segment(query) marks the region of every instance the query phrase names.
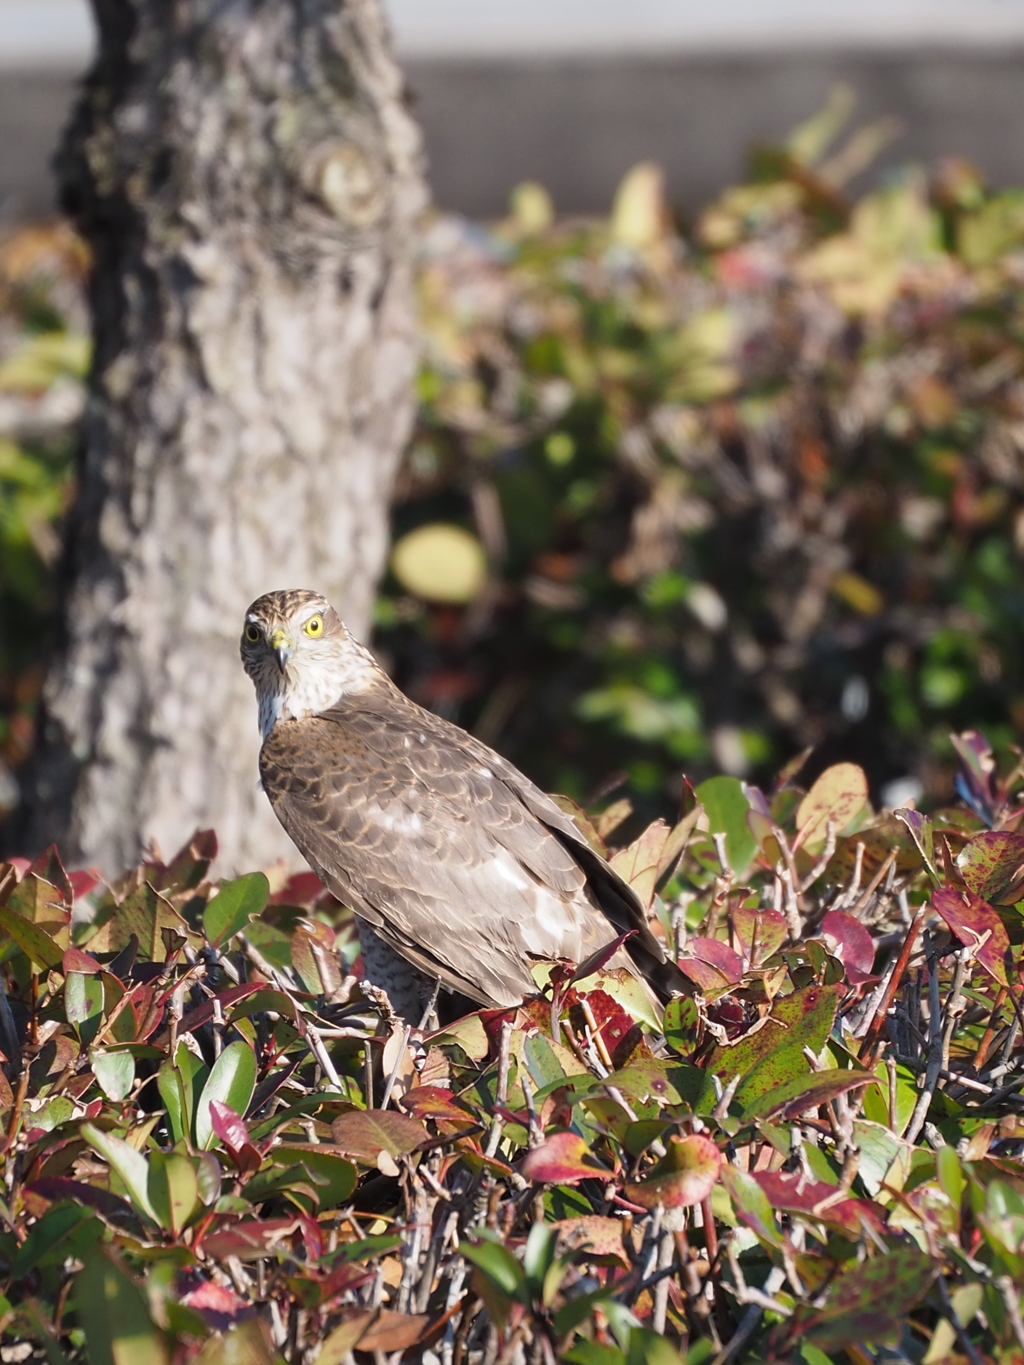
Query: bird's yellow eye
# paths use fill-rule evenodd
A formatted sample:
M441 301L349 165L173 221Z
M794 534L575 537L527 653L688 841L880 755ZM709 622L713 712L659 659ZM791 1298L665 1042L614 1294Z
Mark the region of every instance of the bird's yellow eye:
M246 625L245 633L246 639L251 643L258 643L261 638L261 632L259 628L253 624Z
M324 627L323 617L318 614L310 618L303 627L304 633L311 637L317 637L322 635Z

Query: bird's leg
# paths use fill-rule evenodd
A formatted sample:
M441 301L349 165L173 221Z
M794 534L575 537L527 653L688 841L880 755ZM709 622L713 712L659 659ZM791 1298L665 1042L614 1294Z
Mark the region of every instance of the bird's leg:
M386 1108L396 1082L401 1074L406 1054L411 1052L411 1062L417 1074L421 1071L426 1055L422 1040L422 1035L434 1014L441 983L439 979L434 982L434 988L416 1029L409 1022L402 1026L401 1021L396 1018L392 1026L392 1039L401 1034L401 1040L397 1055L386 1084L380 1108ZM388 1048L384 1049L387 1056Z
M418 1028L419 1033L424 1032L430 1024L432 1016L434 1017L436 1025L436 1007L441 985L440 978L435 980L433 989L430 997L420 1021Z

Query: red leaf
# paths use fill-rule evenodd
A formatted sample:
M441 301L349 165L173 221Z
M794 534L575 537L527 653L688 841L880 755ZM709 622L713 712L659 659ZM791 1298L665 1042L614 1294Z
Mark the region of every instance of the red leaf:
M1009 986L1005 965L1009 942L1006 931L997 913L992 907L973 892L960 892L951 888L943 888L933 892L931 904L963 946L978 947L975 956L980 966L1002 986Z
M74 897L77 901L89 894L95 887L101 883L101 875L97 869L89 869L85 870L73 871L68 874Z
M879 1234L885 1231L886 1220L880 1207L868 1200L846 1197L824 1207L819 1207L835 1197L838 1187L819 1181L809 1181L799 1172L753 1172L753 1177L764 1192L773 1208L781 1211L804 1214L840 1228L851 1237L858 1239L863 1235L863 1224L867 1223Z
M409 1315L382 1308L375 1322L359 1337L358 1348L361 1352L380 1352L403 1351L419 1344L432 1325L432 1318L426 1314Z
M542 1183L562 1184L575 1182L585 1178L602 1177L607 1178L611 1173L596 1163L585 1141L578 1134L571 1132L553 1133L538 1147L530 1151L520 1164L520 1170L524 1178Z
M596 989L586 994L585 1001L591 1017L616 1069L626 1065L642 1040L642 1033L639 1027L618 1001L604 990ZM577 1031L583 1033L589 1024L582 1002L571 1007L570 1016Z
M727 944L720 940L702 937L688 939L687 947L690 953L696 958L715 967L732 984L736 984L742 979L744 967L742 957Z
M202 1238L202 1248L207 1255L219 1258L234 1256L244 1260L259 1259L269 1254L274 1246L284 1243L300 1226L298 1219L294 1217L246 1221L220 1228Z
M453 1098L451 1091L435 1086L416 1086L406 1093L399 1101L403 1108L419 1120L431 1120L447 1125L449 1131L454 1128L478 1127L481 1120Z
M213 1131L225 1144L232 1156L236 1156L250 1141L248 1129L244 1121L232 1108L218 1100L214 1099L210 1103L210 1118Z
M59 892L67 909L71 910L75 898L71 882L60 858L56 844L52 844L35 859L30 870L43 880L47 882Z
M695 1135L670 1138L665 1158L655 1167L647 1179L625 1185L626 1197L645 1208L653 1209L660 1203L667 1208L680 1208L699 1203L709 1195L717 1179L722 1162L721 1155L715 1143L705 1136Z
M238 1316L248 1306L230 1287L210 1281L204 1281L195 1288L182 1295L180 1302L199 1313L209 1327L216 1331L224 1331L234 1324Z
M735 983L730 977L713 965L698 957L680 956L677 960L679 966L706 996L713 997L730 990Z
M848 982L855 986L863 983L873 973L875 950L871 935L861 922L851 915L842 911L829 911L823 918L821 926L822 933L833 941L836 953L843 961Z
M601 970L615 955L625 942L635 934L636 930L630 930L611 941L585 959L571 974L569 978L570 983L584 980Z
M280 891L270 897L270 904L305 907L312 905L326 893L326 889L318 877L313 872L301 872L292 876Z
M297 1215L302 1229L303 1237L311 1260L318 1261L323 1254L324 1247L322 1233L319 1223L306 1212L299 1210Z
M412 1153L430 1141L429 1135L423 1124L416 1119L390 1110L368 1110L343 1113L332 1122L332 1132L335 1143L341 1151L364 1161L375 1162L382 1151L394 1158Z
M100 963L87 952L72 946L65 950L62 961L62 971L64 975L73 972L88 975L96 974L103 970Z
M259 981L244 982L220 992L217 998L223 1010L266 988L266 983ZM215 1004L212 998L184 1014L178 1026L178 1033L191 1032L214 1017Z

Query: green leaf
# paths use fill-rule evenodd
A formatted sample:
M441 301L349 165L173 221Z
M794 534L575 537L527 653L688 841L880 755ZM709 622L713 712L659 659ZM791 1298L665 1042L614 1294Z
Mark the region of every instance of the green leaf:
M743 1122L756 1118L766 1119L778 1116L788 1120L795 1118L809 1109L825 1103L860 1086L881 1084L873 1073L840 1069L830 1069L821 1072L794 1076L769 1090L759 1094L743 1109Z
M160 1067L156 1077L158 1090L165 1107L173 1138L176 1144L182 1142L191 1129L185 1098L183 1078L177 1067L169 1061Z
M81 1135L108 1163L122 1181L135 1207L155 1222L160 1222L148 1197L149 1166L145 1156L122 1139L101 1130L90 1123L84 1123L80 1130Z
M102 1020L104 1001L104 989L102 977L86 975L78 972L69 972L66 978L64 999L66 1018L72 1025L83 1043L88 1044L95 1038Z
M947 1145L940 1147L936 1153L936 1168L939 1184L955 1209L959 1212L967 1181L960 1158L955 1148Z
M280 1365L282 1359L272 1347L267 1324L263 1319L251 1318L229 1329L223 1336L215 1335L209 1338L195 1361L195 1365Z
M165 897L146 882L133 891L111 911L88 941L90 951L119 951L129 944L133 936L138 940L139 950L144 957L155 962L164 962L167 952L162 931L168 928L176 938L197 940L186 922Z
M96 1049L90 1053L90 1064L97 1081L105 1096L111 1101L120 1102L130 1094L135 1081L135 1059L129 1051Z
M603 1287L572 1297L560 1307L554 1315L553 1324L557 1336L562 1337L575 1330L592 1317L595 1306L606 1303L611 1297L612 1292L609 1287ZM570 1354L566 1359L577 1359Z
M62 1248L61 1260L67 1254L64 1248L69 1236L85 1222L96 1221L91 1210L78 1204L61 1203L53 1206L33 1225L25 1240L19 1248L10 1271L11 1279L17 1281L29 1273L46 1256L56 1248ZM97 1221L96 1228L97 1237L101 1231L101 1226Z
M8 907L0 907L0 927L29 958L35 968L39 970L59 969L62 965L63 951L44 929L37 924L23 917Z
M832 823L835 835L839 835L864 808L868 801L868 785L866 776L860 767L851 763L839 763L828 768L819 776L803 799L797 811L796 822L800 843L809 850L815 851L823 847L826 840L828 823Z
M569 1365L626 1365L626 1356L617 1346L583 1339L576 1343L564 1354L563 1359Z
M151 1320L145 1295L126 1273L110 1250L97 1248L95 1254L88 1259L75 1282L74 1296L76 1313L84 1332L89 1365L169 1365L170 1356L166 1339Z
M535 1287L542 1285L544 1279L554 1260L557 1238L556 1230L548 1225L536 1221L530 1229L524 1251L523 1264L525 1274Z
M730 866L737 875L743 875L754 856L757 846L747 821L747 814L750 807L740 781L736 778L718 775L699 784L695 793L707 815L710 833L725 833L726 852Z
M770 1202L758 1183L752 1176L731 1165L722 1165L721 1170L721 1180L726 1187L738 1216L767 1245L777 1248L784 1246L783 1238L777 1227Z
M255 1054L246 1042L236 1041L225 1048L214 1064L196 1106L194 1124L196 1146L201 1149L212 1147L219 1141L214 1132L210 1117L210 1101L218 1100L227 1105L242 1117L246 1113L255 1087L257 1068Z
M820 1053L830 1033L844 987L838 983L831 986L811 984L774 1003L770 1014L759 1027L732 1044L716 1046L708 1065L708 1071L718 1075L725 1082L738 1075L744 1077L735 1097L741 1106L749 1106L758 1096L795 1077L808 1075L808 1065L803 1049L808 1046L815 1054Z
M244 928L251 918L261 913L266 906L269 896L269 883L263 872L255 872L238 878L221 886L216 894L207 905L203 913L203 926L208 941L212 946L219 947Z
M480 1269L488 1279L508 1297L525 1305L529 1303L529 1293L523 1268L513 1254L499 1240L489 1238L474 1242L462 1241L459 1249L462 1256ZM485 1230L474 1228L473 1233L483 1239Z
M567 1071L560 1057L555 1051L550 1041L538 1033L529 1035L523 1043L523 1059L534 1087L539 1090L553 1083L563 1082L571 1071ZM573 1071L582 1070L577 1062L572 1068Z
M149 1159L148 1196L161 1225L177 1239L199 1204L199 1196L196 1170L191 1160L182 1153L153 1151Z
M700 1037L701 1020L696 1002L691 997L677 996L671 999L665 1007L663 1029L665 1040L673 1050L681 1054L694 1052Z
M970 840L957 856L956 862L969 889L985 901L996 902L1005 894L1008 900L1017 899L1024 869L1024 834L1008 831L983 831Z
M939 888L943 883L943 879L936 866L934 859L934 833L931 820L916 809L902 808L893 812L895 818L905 825L924 863L925 868L934 885Z
M315 1189L319 1206L323 1209L341 1206L349 1197L355 1188L358 1178L357 1168L352 1162L330 1151L323 1151L317 1145L284 1143L270 1151L269 1158L272 1163L288 1167L299 1173L306 1172Z
M638 1326L630 1329L627 1351L627 1365L682 1365L682 1360L679 1354L666 1338L649 1328Z
M814 1345L825 1351L835 1350L851 1344L896 1344L905 1325L907 1315L926 1295L940 1265L913 1245L891 1245L885 1253L840 1272L829 1288L824 1306L821 1310L800 1313L793 1326Z

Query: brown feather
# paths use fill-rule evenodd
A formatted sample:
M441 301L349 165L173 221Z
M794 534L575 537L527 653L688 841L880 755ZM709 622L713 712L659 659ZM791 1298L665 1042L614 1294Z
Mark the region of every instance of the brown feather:
M284 827L332 891L372 924L380 936L424 972L483 1004L512 1005L535 990L529 964L544 960L581 961L626 930L636 931L629 949L650 970L667 965L635 895L590 848L568 816L505 760L451 724L419 708L383 678L377 686L345 699L323 714L278 723L264 743L260 763L264 787Z
M300 590L268 594L249 607L241 639L242 662L255 683L264 738L260 761L264 788L287 832L330 889L370 927L360 933L377 968L387 974L385 944L415 968L483 1004L510 1006L535 990L531 967L538 962L580 962L625 933L632 935L614 960L625 963L663 999L690 985L648 928L644 908L633 891L588 844L572 820L509 762L457 727L423 710L399 691L320 595ZM408 967L391 971L394 982L411 1000Z

